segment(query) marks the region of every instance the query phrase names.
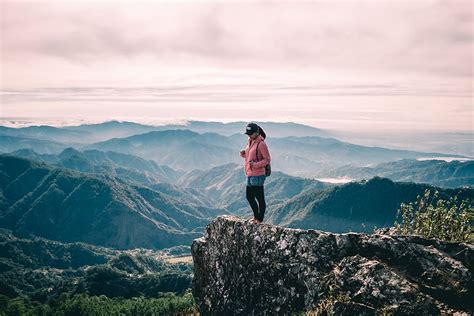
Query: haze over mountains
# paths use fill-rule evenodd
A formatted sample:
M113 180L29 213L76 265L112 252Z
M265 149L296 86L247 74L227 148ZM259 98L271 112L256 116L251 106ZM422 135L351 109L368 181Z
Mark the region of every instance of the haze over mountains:
M124 138L130 136L147 133L153 131L176 130L174 129L188 130L200 133L217 133L226 136L242 133L242 127L248 123L242 121L229 123L194 121L190 120L185 125L175 124L171 124L159 126L146 125L132 122L111 121L95 124L85 124L74 126L53 127L44 125L16 128L0 126L0 135L16 136L54 140L61 142L66 142L89 143L102 141L114 138ZM330 136L329 132L309 126L295 123L281 123L265 122L266 129L273 137L296 136Z
M234 153L246 146L247 138L242 133L243 123L190 122L189 129L180 125L160 126L156 127L134 123L112 121L107 123L64 128L40 127L29 127L17 129L4 127L0 132L0 152L12 152L26 147L40 153L57 154L68 147L84 150L93 149L117 152L139 156L146 159L150 159L178 170L206 169L230 162L241 164L241 158ZM452 157L465 158L465 156L450 153L420 152L409 150L396 150L387 148L362 146L340 141L334 138L330 138L327 132L311 127L293 123L265 123L265 129L269 136L267 142L272 148L274 169L296 176L317 176L320 172L334 169L350 164L356 167L363 167L368 165L403 159L409 159L437 157ZM290 133L295 129L295 134Z
M368 179L375 176L379 176L389 178L396 181L408 181L422 183L428 183L442 187L449 187L453 188L466 185L472 185L474 176L474 160L462 161L456 160L448 162L441 160L432 159L428 160L403 159L397 161L381 163L370 167L356 167L349 165L318 174L321 176L331 178L347 177L355 180Z
M88 123L74 124L72 119L65 120L51 119L36 119L0 118L0 125L4 125L0 134L8 136L10 128L14 127L12 133L16 135L18 128L24 128L24 135L48 137L61 141L83 143L103 141L115 137L125 137L147 132L171 129L186 129L200 133L213 132L226 136L241 132L242 127L248 122L238 121L229 123L188 120L161 121L151 121L155 124L120 121L115 120L99 123L99 119ZM459 132L421 131L392 130L378 129L374 131L354 130L348 131L316 128L312 126L289 122L262 122L272 137L299 136L316 136L333 138L350 143L368 146L373 146L396 149L408 149L416 151L449 153L461 155L474 156L474 145L472 141L473 135L471 131ZM61 137L54 135L58 126L65 130L72 130L72 132L63 131ZM137 120L137 122L150 122L150 120ZM83 118L75 120L79 122L84 122Z
M203 227L214 217L221 214L233 214L248 217L251 213L245 194L245 177L242 158L237 153L247 144L247 136L242 134L243 122L227 123L191 121L188 125L153 126L127 122L110 121L106 123L57 128L48 126L17 128L0 127L0 225L23 237L39 236L64 242L82 242L120 249L129 249L138 247L159 249L188 244L202 233ZM356 145L333 138L326 131L294 123L260 123L268 135L266 140L272 156L272 175L266 179L267 222L294 227L324 229L334 231L370 231L374 228L393 224L399 203L412 201L427 188L434 184L447 198L455 195L472 200L472 186L474 182L474 163L467 157L451 153L422 152ZM320 178L348 179L358 181L342 185L319 181ZM449 160L454 157L454 161L430 160L431 156Z

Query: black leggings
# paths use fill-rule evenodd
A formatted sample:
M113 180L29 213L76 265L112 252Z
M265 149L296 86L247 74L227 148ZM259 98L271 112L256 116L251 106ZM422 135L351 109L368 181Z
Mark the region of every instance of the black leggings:
M262 221L263 221L264 216L266 208L266 204L264 194L264 186L247 186L246 189L246 197L253 211L254 216L257 220ZM258 204L257 206L257 202L258 200Z

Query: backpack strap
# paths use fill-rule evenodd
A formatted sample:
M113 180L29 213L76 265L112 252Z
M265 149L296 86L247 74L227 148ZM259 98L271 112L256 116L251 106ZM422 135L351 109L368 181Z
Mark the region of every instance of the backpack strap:
M258 158L258 146L260 142L258 142L257 145L256 149L256 153L257 163L259 161Z

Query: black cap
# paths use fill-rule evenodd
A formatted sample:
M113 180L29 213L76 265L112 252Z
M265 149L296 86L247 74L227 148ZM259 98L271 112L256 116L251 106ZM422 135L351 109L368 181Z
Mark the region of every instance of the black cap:
M249 123L248 125L247 123L246 131L242 134L246 134L249 135L253 134L253 133L258 131L258 125L254 123Z

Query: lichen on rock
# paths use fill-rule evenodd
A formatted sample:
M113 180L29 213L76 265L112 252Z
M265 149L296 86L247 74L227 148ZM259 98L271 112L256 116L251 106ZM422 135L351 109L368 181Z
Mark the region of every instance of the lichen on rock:
M266 224L255 224L234 216L224 215L216 218L207 225L203 237L194 240L191 248L194 262L193 296L202 315L262 315L285 314L301 311L329 311L337 315L352 315L357 314L372 315L383 313L422 315L433 315L452 312L471 313L473 309L473 287L472 273L474 258L473 244L449 243L412 236L392 236L380 234L366 234L356 233L336 234L315 230L292 229Z

